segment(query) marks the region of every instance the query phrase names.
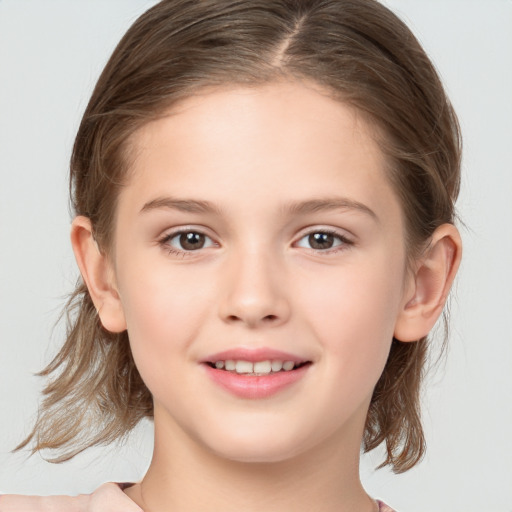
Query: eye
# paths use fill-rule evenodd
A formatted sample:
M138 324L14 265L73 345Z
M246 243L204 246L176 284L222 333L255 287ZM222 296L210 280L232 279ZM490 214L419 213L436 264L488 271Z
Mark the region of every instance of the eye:
M331 231L320 230L311 232L302 237L296 244L299 247L311 249L319 251L328 251L328 250L344 246L353 244L352 242L342 235Z
M160 243L172 252L189 252L213 246L214 244L213 240L206 235L200 232L191 230L168 234Z

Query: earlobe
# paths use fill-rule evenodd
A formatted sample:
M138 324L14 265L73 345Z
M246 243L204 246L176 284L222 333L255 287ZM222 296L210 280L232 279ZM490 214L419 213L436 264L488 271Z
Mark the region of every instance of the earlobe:
M453 224L443 224L436 229L426 250L417 263L414 273L410 276L403 303L396 322L394 336L398 340L406 342L419 340L428 334L441 314L460 263L462 248L462 244L459 232Z
M111 332L122 332L127 328L120 298L115 284L114 273L108 258L100 249L94 238L90 219L83 216L77 216L73 221L71 229L71 241L75 257L84 281L98 313L103 327Z

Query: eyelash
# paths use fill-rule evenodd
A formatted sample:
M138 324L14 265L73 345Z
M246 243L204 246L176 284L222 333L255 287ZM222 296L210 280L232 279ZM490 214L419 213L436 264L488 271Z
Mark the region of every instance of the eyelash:
M318 234L331 236L339 241L339 244L331 248L325 249L305 248L320 255L331 255L346 250L350 247L354 245L354 242L344 235L334 230L325 228L316 228L318 229L313 229L303 234L298 240L295 244L308 237Z
M159 245L165 249L169 255L174 255L184 257L192 256L194 252L197 252L205 247L194 250L178 249L169 244L174 239L182 235L187 234L193 234L203 236L211 242L208 247L216 245L210 237L200 230L194 229L180 229L180 230L169 233L165 235L158 241Z
M169 255L181 256L183 258L191 256L196 252L206 247L201 247L195 250L177 249L170 244L171 240L185 234L193 234L202 236L210 241L209 247L217 245L210 237L200 230L190 229L182 229L165 235L158 241L159 245L165 249ZM313 235L319 234L331 236L339 241L338 245L323 250L310 247L303 247L316 253L314 254L329 255L334 254L347 249L355 243L345 236L334 230L326 229L314 229L303 234L294 244L295 246L302 240Z

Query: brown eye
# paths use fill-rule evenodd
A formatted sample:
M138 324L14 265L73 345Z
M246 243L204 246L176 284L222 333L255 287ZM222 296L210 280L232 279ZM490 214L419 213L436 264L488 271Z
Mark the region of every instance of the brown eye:
M325 231L318 230L305 235L296 242L296 246L308 249L323 252L321 251L327 252L331 249L343 249L353 244L350 240L341 234L335 232Z
M187 250L195 250L203 248L205 244L205 236L202 234L194 232L190 232L186 233L182 233L179 237L179 241L182 249Z
M215 245L211 238L199 232L193 231L184 231L168 235L161 243L176 252L186 252L195 251Z
M308 240L309 244L312 249L319 249L319 250L332 248L334 244L335 240L334 234L326 233L313 233L308 236Z

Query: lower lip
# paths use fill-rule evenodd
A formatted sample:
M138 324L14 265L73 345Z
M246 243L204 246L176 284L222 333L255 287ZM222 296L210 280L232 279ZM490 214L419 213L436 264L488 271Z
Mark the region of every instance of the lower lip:
M281 391L303 378L311 364L307 364L294 370L271 373L267 375L251 376L213 368L208 365L204 365L208 375L214 382L237 397L249 399L259 399L271 397Z

